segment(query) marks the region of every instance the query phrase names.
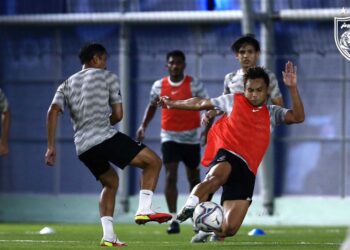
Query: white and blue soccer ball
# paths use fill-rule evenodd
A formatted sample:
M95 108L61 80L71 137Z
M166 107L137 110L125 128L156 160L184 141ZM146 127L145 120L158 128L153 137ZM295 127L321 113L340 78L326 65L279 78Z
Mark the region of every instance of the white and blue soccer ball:
M221 206L213 202L209 201L198 204L196 207L193 214L193 219L194 227L199 230L201 230L207 232L211 232L215 230L219 230L222 224L224 216L223 209Z

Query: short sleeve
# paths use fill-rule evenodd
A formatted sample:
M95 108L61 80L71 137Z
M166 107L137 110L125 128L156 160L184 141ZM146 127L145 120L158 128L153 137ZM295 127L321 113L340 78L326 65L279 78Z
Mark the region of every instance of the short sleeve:
M150 93L150 97L149 102L151 105L155 105L159 99L161 90L161 82L163 81L159 80L155 82L154 82L151 89Z
M66 100L65 96L68 94L64 92L67 90L66 86L68 82L67 83L68 79L67 81L63 82L57 89L51 104L55 104L58 105L62 112L64 112L64 108L66 104Z
M193 80L191 84L191 89L193 96L198 97L205 98L209 98L209 96L206 89L205 88L203 83L202 82Z
M223 111L229 115L231 113L234 103L234 101L233 94L228 94L226 95L222 95L218 97L210 99L213 105L218 109L222 111Z
M230 78L230 74L227 74L224 79L224 84L223 95L231 93L230 92L229 86Z
M289 110L290 109L283 108L279 106L275 105L268 105L268 107L270 114L270 121L272 128L284 122L284 119L286 114Z
M120 89L120 85L118 77L114 74L110 72L108 73L106 80L107 81L109 88L109 103L110 105L123 102L122 101L122 98Z

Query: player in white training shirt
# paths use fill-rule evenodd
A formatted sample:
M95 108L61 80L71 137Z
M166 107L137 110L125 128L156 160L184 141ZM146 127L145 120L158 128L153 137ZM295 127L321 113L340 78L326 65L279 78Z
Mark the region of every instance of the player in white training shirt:
M139 206L135 216L135 223L144 224L150 221L165 222L171 219L172 215L163 213L155 213L151 208L153 193L157 183L161 166L161 160L157 155L143 144L136 142L126 135L116 130L113 126L123 118L122 98L119 81L116 75L106 70L107 56L107 50L100 44L92 43L83 47L78 55L83 66L82 70L71 76L58 87L48 112L47 119L48 146L45 157L47 165L51 166L55 163L56 155L55 141L58 116L67 107L69 111L74 131L74 140L78 157L101 183L103 187L100 198L99 207L103 232L103 236L100 245L114 247L127 245L118 240L113 228L113 216L115 204L115 199L118 187L119 178L111 163L122 169L129 165L136 166L142 169L141 188L139 200Z

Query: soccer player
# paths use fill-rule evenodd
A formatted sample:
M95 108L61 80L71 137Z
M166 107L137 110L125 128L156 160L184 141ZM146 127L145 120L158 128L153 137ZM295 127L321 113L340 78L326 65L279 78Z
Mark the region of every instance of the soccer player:
M8 154L9 150L8 146L8 142L10 126L10 113L8 101L5 95L1 89L0 90L0 103L1 123L1 128L0 147L0 156L4 156L4 155Z
M199 134L200 122L200 111L194 111L162 109L161 118L161 148L166 172L165 195L169 211L174 217L166 233L172 234L179 233L180 229L179 222L175 220L177 209L177 199L178 195L177 186L177 175L179 162L181 161L185 164L186 168L187 179L189 183L190 190L200 182L200 173L199 169L200 159L200 138ZM155 82L151 88L150 97L150 102L146 108L144 116L140 126L137 132L137 139L141 141L144 139L147 126L154 116L157 109L157 102L160 96L165 95L169 96L175 100L181 100L196 97L208 98L208 94L201 83L194 81L192 77L184 74L186 65L185 56L182 51L176 50L167 53L166 58L169 75Z
M243 77L249 67L257 66L257 64L260 54L260 43L251 35L246 35L239 38L232 44L231 48L235 55L235 56L239 63L241 68L234 72L229 73L225 76L224 83L224 89L223 94L235 93L244 91ZM264 164L260 170L261 198L263 205L263 214L273 215L274 211L274 172L273 165L267 166ZM279 106L283 106L283 100L275 74L267 69L265 70L269 77L270 82L268 92L268 102ZM209 120L213 118L216 114L214 111L208 111L204 117L203 115L203 120L210 124Z
M203 166L212 166L204 180L193 189L184 206L176 218L182 222L193 216L194 209L199 203L207 200L209 195L215 193L222 185L223 189L221 200L224 210L224 220L220 231L214 233L216 237L228 237L236 234L242 223L252 200L256 173L259 165L268 147L271 129L276 125L281 123L290 124L303 122L305 117L302 101L298 92L296 70L291 62L287 62L283 75L283 80L285 85L289 90L292 102L292 109L287 109L274 105L266 105L266 100L268 96L269 76L262 67L250 67L244 77L244 93L229 94L210 99L196 98L180 101L173 101L167 97L162 97L160 103L168 108L173 108L191 110L202 110L217 109L226 113L213 125L208 134L208 142L202 162ZM201 231L192 238L192 242L204 242L210 234Z
M46 164L51 166L55 163L56 155L55 140L58 115L63 112L65 107L68 107L73 125L74 131L74 140L78 157L101 183L103 187L100 198L99 207L103 232L103 236L100 245L114 247L127 245L117 238L113 228L113 216L118 185L118 176L110 162L123 169L128 165L137 166L143 170L139 200L139 206L135 218L135 223L142 224L150 221L165 222L172 218L171 214L155 213L151 208L153 193L157 183L161 166L161 160L157 155L143 144L136 142L124 134L116 130L113 126L121 120L123 116L122 98L120 90L120 85L117 76L106 69L107 59L107 51L101 44L91 43L83 47L78 55L83 66L81 70L70 77L59 86L48 111L47 122L48 145L45 156Z

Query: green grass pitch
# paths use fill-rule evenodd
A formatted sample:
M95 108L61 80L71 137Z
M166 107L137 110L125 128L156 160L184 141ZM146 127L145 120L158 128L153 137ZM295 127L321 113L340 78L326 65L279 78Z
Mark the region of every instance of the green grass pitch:
M189 242L193 234L190 224L182 225L180 234L174 235L166 235L167 224L158 225L150 223L144 226L140 226L135 224L116 224L115 229L120 239L129 245L123 249L153 250L164 249L168 250L177 249L202 249L222 249L253 250L274 249L283 250L296 249L301 250L306 249L310 250L331 249L339 249L341 243L344 239L346 232L346 227L318 227L252 226L243 226L235 237L228 238L224 242L192 244ZM102 234L100 225L80 224L0 224L0 249L5 250L26 249L24 250L53 249L100 249L99 242ZM267 233L263 236L248 236L248 232L256 227L261 228ZM49 226L55 229L56 234L42 235L38 233L44 226Z

